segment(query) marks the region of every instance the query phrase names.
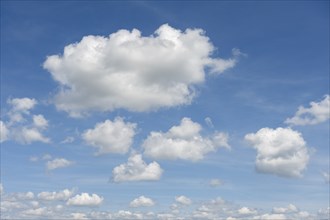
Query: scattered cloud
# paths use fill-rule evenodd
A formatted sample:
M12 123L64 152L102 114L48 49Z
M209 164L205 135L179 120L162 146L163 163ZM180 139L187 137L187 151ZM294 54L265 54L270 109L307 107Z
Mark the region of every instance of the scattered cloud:
M74 142L75 138L71 136L66 137L62 142L61 140L61 144L65 144Z
M329 172L322 172L322 176L323 176L326 182L326 183L330 183L330 176Z
M182 196L177 196L175 197L175 201L182 205L190 205L192 203L191 199L188 198L188 197L181 195Z
M86 143L98 149L97 155L109 153L117 153L122 154L127 153L131 146L133 141L133 138L135 134L136 124L127 122L126 124L123 119L117 116L113 121L107 120L101 123L96 124L94 129L89 129L85 131L82 135L82 137Z
M9 131L6 125L3 121L0 120L0 143L1 143L7 140L9 136Z
M47 170L51 170L67 167L73 164L73 162L68 160L64 158L56 158L52 160L47 162L46 165Z
M68 205L77 206L97 206L101 205L104 199L104 198L97 195L98 194L93 194L89 195L88 193L81 193L69 199L66 204Z
M134 181L149 181L158 180L160 179L163 172L163 171L158 163L154 161L153 163L147 164L142 159L142 155L140 154L137 154L133 155L128 158L128 162L124 164L122 164L114 168L112 172L113 176L113 182Z
M243 207L238 210L238 214L243 215L241 216L246 216L253 215L257 214L257 211L255 210L253 210L247 207Z
M204 119L207 126L211 128L215 127L214 126L212 121L210 117L207 117Z
M284 177L298 177L302 176L302 171L306 168L309 158L308 149L304 140L300 132L295 131L290 128L282 128L280 127L275 129L267 128L261 128L258 132L245 135L245 140L248 141L257 152L256 163L256 167L257 171L264 173L268 173L273 174Z
M209 185L212 187L217 187L223 185L223 181L219 179L212 179L209 181Z
M64 190L56 192L40 192L37 196L39 199L44 200L50 201L57 200L67 200L73 195L74 191L75 190L64 189Z
M168 159L173 160L178 159L195 161L203 159L205 154L216 151L220 147L230 148L228 141L228 134L219 132L215 132L211 137L205 137L201 136L200 132L202 128L198 123L194 122L189 118L182 118L180 125L171 127L167 133L159 132L151 132L147 138L143 143L144 154L150 157L157 159Z
M40 132L38 128L36 128L22 127L22 128L16 131L14 135L14 139L20 143L23 144L30 144L37 141L45 143L50 143L50 139L46 137L45 138L41 132Z
M30 114L30 110L34 108L34 107L37 103L38 102L34 99L26 98L27 97L23 98L16 98L7 100L7 103L11 105L11 109L8 113L10 120L9 124L22 122L26 119L23 118L23 114Z
M330 117L330 97L329 95L325 95L323 100L319 102L311 102L309 108L306 108L302 106L299 107L298 110L292 118L285 119L285 123L292 125L302 125L300 126L318 124L327 121Z
M288 213L297 212L299 211L295 205L291 204L290 204L286 207L274 207L272 211L273 213L277 214L281 214Z
M45 119L44 116L39 114L40 115L33 115L33 124L37 127L43 129L47 128L48 126L48 120Z
M0 185L0 194L1 196L4 192L4 188L1 182Z
M141 196L137 198L130 202L130 207L135 207L133 208L140 207L147 207L154 206L155 204L155 202L150 198L143 196Z
M62 87L55 97L55 103L58 109L66 111L72 116L80 116L89 111L111 111L121 108L137 112L154 110L163 107L171 107L190 103L195 95L194 86L205 81L205 68L209 69L211 73L221 73L227 69L234 67L237 61L238 50L233 51L233 58L228 59L212 58L212 54L215 49L203 30L199 29L188 29L182 31L165 24L157 29L152 36L141 36L141 32L135 28L131 31L121 30L111 34L107 37L90 35L83 37L81 41L66 46L62 55L49 55L43 65L51 74L53 78Z

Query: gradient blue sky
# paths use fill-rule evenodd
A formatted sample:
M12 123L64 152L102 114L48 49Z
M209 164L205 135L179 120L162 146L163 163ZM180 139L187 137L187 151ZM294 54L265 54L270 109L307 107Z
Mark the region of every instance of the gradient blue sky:
M22 144L13 138L1 142L1 181L4 191L1 195L2 201L17 197L18 193L32 192L39 203L37 207L29 207L27 199L15 199L27 206L2 210L2 216L10 218L50 218L54 217L68 218L73 213L80 213L90 217L91 211L105 211L119 216L118 210L127 210L132 213L154 212L153 219L160 213L171 214L176 217L192 218L197 209L220 196L233 212L226 214L216 209L217 218L244 218L275 216L302 219L303 211L308 212L310 218L322 218L322 214L329 206L329 105L325 109L327 117L319 122L302 125L288 125L285 120L294 116L300 106L310 108L310 102L320 103L329 100L329 55L329 1L323 1L177 1L165 2L95 1L1 1L1 120L10 128L11 99L28 97L39 102L24 115L28 121L34 115L42 114L48 121L48 127L41 133L52 141L48 143L34 141L29 144ZM107 36L121 29L139 29L142 35L148 37L164 23L182 31L191 28L202 28L216 50L210 58L232 59L232 49L237 48L241 52L234 67L226 69L222 74L208 74L209 69L205 67L205 81L195 86L197 95L190 104L165 107L150 111L138 112L123 108L110 111L93 111L87 116L72 118L67 112L56 109L54 97L59 90L59 85L43 65L49 55L61 55L65 46L81 41L84 36L91 35ZM309 160L300 177L286 177L269 172L261 173L255 168L256 151L246 139L246 135L267 127L273 129L290 126L295 132L300 132L308 149ZM156 159L145 155L141 146L151 131L166 133L172 126L177 126L185 116L202 126L201 136L209 136L215 131L228 133L230 150L224 148L205 154L203 159L197 161ZM117 117L123 117L124 121L138 124L131 150L124 154L107 154L95 156L95 149L91 148L82 137L83 132L108 119L112 121ZM126 162L133 153L141 153L146 164L156 161L164 171L157 181L134 181L115 183L111 181L113 168ZM60 191L66 189L75 189L73 196L84 192L105 198L101 204L95 207L83 206L71 206L62 201L45 202L38 198L38 193L48 191ZM47 171L46 160L41 159L47 153L53 158L63 158L74 162L70 166ZM132 200L142 195L154 200L155 206L134 208L128 206ZM47 207L53 214L37 215L27 211ZM287 207L291 203L300 210L276 212L273 207ZM182 195L192 200L190 205L180 204L175 198ZM212 188L209 184L212 179L219 179L223 184ZM63 206L62 217L54 209L61 202ZM239 212L241 207L248 207L250 214ZM75 138L71 143L61 143L68 137ZM179 204L179 209L169 208L173 203ZM213 126L208 125L205 121L207 117L211 119ZM38 161L32 162L31 157L37 157Z

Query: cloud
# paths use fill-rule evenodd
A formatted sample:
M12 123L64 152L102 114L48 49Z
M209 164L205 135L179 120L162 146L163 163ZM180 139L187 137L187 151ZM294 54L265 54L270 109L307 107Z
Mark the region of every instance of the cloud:
M190 205L192 203L191 199L188 198L188 197L181 195L182 196L177 196L175 197L175 201L181 204L182 205Z
M153 206L155 205L154 201L150 198L148 198L144 196L141 196L137 198L130 202L130 207L142 207L140 206L147 207Z
M53 170L55 169L67 167L73 164L73 162L68 160L64 158L54 158L56 159L47 162L46 165L47 170Z
M117 117L113 121L107 120L102 123L96 124L95 128L86 130L82 135L82 137L86 143L98 149L97 155L101 154L112 153L117 153L122 154L127 153L133 141L133 138L135 134L136 124L127 122L126 124L121 117Z
M59 142L62 144L70 143L74 142L75 138L71 136L66 137L63 141Z
M9 131L7 127L4 122L0 120L0 143L1 143L7 140L9 136Z
M257 214L257 211L256 210L252 210L247 207L243 207L239 209L238 212L240 215L244 215L245 216L249 215L253 215Z
M0 185L0 194L1 196L4 192L4 188L1 182Z
M38 102L34 99L26 98L27 97L23 98L16 98L7 100L7 103L11 105L11 109L8 113L8 114L10 118L10 124L12 123L16 123L24 121L23 114L30 114L30 112L29 111L34 108L34 107L37 103Z
M41 129L44 129L48 127L48 121L43 117L45 116L38 114L40 115L33 115L33 124L37 127Z
M180 125L171 127L167 133L159 132L151 132L147 138L143 143L142 146L144 149L144 154L150 157L157 159L168 159L173 160L178 159L195 161L203 159L205 154L216 151L218 147L222 147L231 148L228 144L228 135L224 133L219 132L215 132L211 137L205 137L201 136L200 132L202 128L198 123L194 122L189 118L182 118Z
M213 187L217 187L223 185L223 181L219 179L212 179L209 181L209 185Z
M323 176L326 182L326 183L330 183L330 176L329 172L322 172L322 176Z
M151 181L158 180L160 179L163 172L163 171L158 163L154 161L153 163L147 164L142 160L142 155L140 154L137 154L133 155L128 158L128 162L124 164L122 164L114 168L112 172L113 176L113 182L134 181Z
M274 207L272 212L276 214L292 213L294 213L299 211L297 207L295 206L296 205L290 204L286 207Z
M245 136L245 140L248 141L257 152L256 163L256 167L257 171L264 173L268 173L273 174L284 177L298 177L302 176L302 172L306 167L309 160L309 156L307 147L305 142L300 132L295 131L290 128L282 128L280 127L275 129L268 128L264 128L260 129L257 133L250 133Z
M99 196L96 194L89 195L88 193L82 193L80 194L79 194L74 197L69 199L66 204L68 205L79 206L97 206L101 205L104 199L104 198Z
M307 125L312 125L321 123L327 121L330 117L330 99L329 95L325 95L323 100L319 102L312 102L311 101L309 109L302 106L299 107L298 110L292 118L285 119L285 123L292 125L302 125L300 126Z
M23 144L30 144L33 142L37 142L37 141L45 143L50 143L50 139L46 137L44 137L42 133L36 128L23 127L16 130L16 131L14 135L14 139L20 143Z
M190 103L195 95L195 85L205 82L205 68L209 69L210 73L221 73L227 69L234 67L237 61L238 50L233 50L233 59L210 58L215 48L202 29L188 29L182 31L165 24L157 29L152 36L142 36L140 31L136 29L130 30L119 30L107 37L90 35L83 37L81 41L66 46L62 55L49 55L42 66L50 72L53 78L60 86L60 90L55 97L56 108L67 112L72 116L80 116L90 111L112 111L116 109L126 109L130 111L138 112L154 110L163 107L171 107Z
M56 192L40 192L37 196L39 199L44 200L50 201L59 200L67 200L73 195L74 191L75 190L64 189L64 190Z
M208 127L213 128L214 126L212 121L210 117L206 117L204 120Z

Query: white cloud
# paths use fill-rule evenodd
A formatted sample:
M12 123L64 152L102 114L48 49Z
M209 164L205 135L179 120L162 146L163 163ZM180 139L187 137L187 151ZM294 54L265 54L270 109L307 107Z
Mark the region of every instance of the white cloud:
M215 152L219 147L223 147L230 148L228 144L228 135L224 133L219 132L215 132L211 137L202 137L200 133L202 128L199 123L194 122L189 118L182 118L180 125L171 127L167 133L159 132L151 132L147 138L143 143L144 154L150 157L158 159L169 159L173 160L175 159L190 160L195 161L203 159L204 155L211 152Z
M175 201L183 205L190 205L192 203L191 199L188 198L188 197L181 195L182 196L177 196L175 197Z
M52 201L55 200L67 200L72 196L74 192L73 190L65 189L64 190L56 192L40 192L37 196L39 199L44 200Z
M26 98L16 98L12 99L6 100L8 101L6 102L12 106L11 109L8 114L9 114L10 120L10 124L24 121L22 114L27 114L31 113L28 111L31 110L37 103L38 102L34 99Z
M130 207L142 207L140 206L147 207L153 206L155 205L154 201L150 198L148 198L144 196L141 196L137 198L130 202Z
M1 182L0 185L0 194L1 196L4 192L4 188Z
M255 210L250 209L247 207L243 207L239 209L238 212L240 215L245 215L243 216L249 215L253 215L257 214L257 211Z
M82 135L82 137L86 143L98 149L97 154L116 153L122 154L127 153L133 141L133 138L135 134L136 124L127 122L126 124L121 117L117 117L113 121L107 120L102 123L96 124L95 128L86 130Z
M207 117L204 119L206 124L207 124L208 127L213 128L214 126L212 121L210 117Z
M282 214L287 213L298 212L298 208L294 205L292 204L290 204L286 207L274 207L272 212L276 214Z
M326 183L330 183L330 176L329 172L322 172L322 176L323 176L326 182Z
M34 193L32 192L28 192L24 193L15 193L12 197L14 198L12 199L19 200L30 200L34 199Z
M74 212L76 213L71 213L71 215L72 219L83 220L84 220L88 219L86 214L84 213L80 213Z
M40 216L48 216L52 215L52 212L45 207L40 207L42 208L30 209L23 211L24 216L25 215Z
M56 159L47 162L46 165L47 170L53 170L55 169L67 167L73 164L73 162L68 160L64 158L54 158Z
M62 142L61 140L61 144L71 143L74 142L75 138L70 136L66 137Z
M36 128L22 127L22 128L16 131L14 135L14 139L20 143L23 144L30 144L37 141L45 143L50 143L50 139L46 137L44 137L42 133Z
M9 131L7 127L4 122L0 120L0 143L4 142L4 141L8 140L9 135Z
M39 114L40 115L33 115L33 124L37 127L41 129L44 129L48 127L48 120L45 119L44 116Z
M225 60L220 58L210 58L215 48L201 29L189 29L182 31L164 24L155 31L154 35L148 36L141 36L141 32L135 28L131 31L121 30L111 34L107 37L90 35L83 37L81 41L66 46L62 55L56 55L48 56L43 66L50 72L54 80L59 83L61 89L55 97L55 103L58 109L66 111L72 116L80 116L89 111L111 111L122 108L132 111L147 111L157 109L161 107L170 107L185 104L189 104L195 95L193 86L205 82L205 68L209 69L211 73L220 73L236 64L238 55L237 50L233 50L234 58Z
M290 118L286 119L285 123L292 125L302 125L300 126L307 125L312 125L321 123L327 121L330 117L330 99L329 95L325 95L323 100L319 102L311 102L309 108L306 108L302 106L299 107L298 110L292 118Z
M223 182L219 179L212 179L209 181L209 185L213 187L217 187L223 185Z
M128 162L124 164L122 164L114 168L112 172L113 176L113 182L132 181L145 181L158 180L160 179L163 172L163 171L158 163L154 161L153 163L147 164L142 160L142 155L139 154L133 155L128 158Z
M83 193L76 195L76 196L69 199L66 204L68 205L79 206L97 206L101 205L104 199L104 198L99 196L96 194L89 195L88 193Z
M283 214L271 214L265 213L267 214L262 214L264 215L254 217L254 219L267 220L285 220L287 219L285 215Z
M309 156L307 147L305 142L302 136L299 132L295 131L290 128L282 128L280 127L276 129L266 128L261 129L256 133L251 133L246 135L245 138L257 151L256 163L256 167L257 171L264 173L268 173L273 174L280 176L287 177L298 177L302 176L302 172L306 167L309 160Z

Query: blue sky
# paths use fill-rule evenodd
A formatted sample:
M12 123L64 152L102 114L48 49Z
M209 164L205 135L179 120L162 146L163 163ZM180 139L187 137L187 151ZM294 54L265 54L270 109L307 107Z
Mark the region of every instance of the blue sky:
M109 1L1 1L1 217L15 219L36 218L87 219L124 219L179 219L321 219L329 216L329 1L232 1L131 2Z

